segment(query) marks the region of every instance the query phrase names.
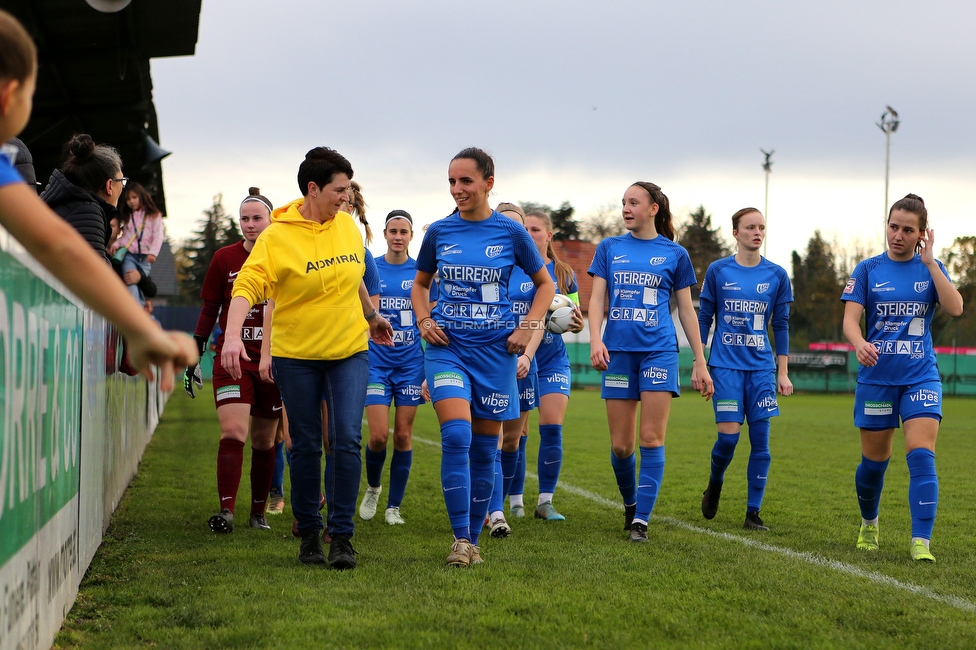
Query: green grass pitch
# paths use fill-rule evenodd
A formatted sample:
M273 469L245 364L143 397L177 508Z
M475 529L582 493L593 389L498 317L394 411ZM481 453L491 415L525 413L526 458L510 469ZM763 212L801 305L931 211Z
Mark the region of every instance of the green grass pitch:
M903 438L897 435L881 508L881 551L867 554L853 548L860 522L852 476L860 457L857 433L851 422L853 396L801 395L780 399L783 415L772 422L772 462L763 514L769 533L743 531L748 443L745 431L727 476L719 514L705 522L699 508L715 432L711 406L689 391L673 404L666 447L668 465L646 545L631 544L622 529L622 509L610 465L604 405L595 391L575 391L564 428L564 463L555 502L566 522L513 519L510 539L481 538L485 565L458 570L443 565L452 540L439 482L439 436L432 408L420 408L415 431L413 470L402 507L406 526L388 527L381 512L370 522L357 521L354 544L359 553L359 568L345 573L299 565L289 506L283 515L269 518L272 532L247 530L248 456L238 501L239 529L229 536L214 536L205 522L217 509L215 466L218 431L211 393L204 389L196 401L174 393L139 471L116 513L55 647L264 648L466 647L835 648L976 648L976 545L973 541L976 400L948 399L938 445L940 501L932 549L939 562L920 567L909 560L910 525ZM535 504L537 431L533 417L526 504Z

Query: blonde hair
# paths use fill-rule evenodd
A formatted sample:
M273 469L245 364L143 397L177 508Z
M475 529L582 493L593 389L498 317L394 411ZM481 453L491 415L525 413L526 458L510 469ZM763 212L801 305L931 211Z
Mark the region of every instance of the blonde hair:
M546 256L554 262L554 266L557 283L559 289L562 294L568 294L570 285L575 277L575 273L569 264L560 260L554 251L551 238L547 240ZM531 211L524 216L527 217L534 217L539 219L544 223L547 233L552 233L553 231L551 216L547 212L541 211Z
M371 243L373 236L371 229L366 218L366 211L367 205L364 200L361 186L353 180L350 184L350 188L352 196L349 203L349 210L351 215L357 217L365 230L365 237L367 245Z

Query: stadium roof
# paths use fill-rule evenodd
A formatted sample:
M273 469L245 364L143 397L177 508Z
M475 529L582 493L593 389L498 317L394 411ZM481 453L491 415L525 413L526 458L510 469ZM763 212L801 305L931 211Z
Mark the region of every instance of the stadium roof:
M165 215L161 167L158 161L144 167L147 146L143 130L159 144L160 140L152 96L150 58L194 55L198 31L201 0L136 0L117 13L100 13L82 0L0 0L0 7L15 15L33 36L39 51L39 74L31 121L20 137L32 152L38 181L45 185L51 172L61 164L64 144L74 133L89 133L96 142L111 144L121 152L126 176L147 185Z

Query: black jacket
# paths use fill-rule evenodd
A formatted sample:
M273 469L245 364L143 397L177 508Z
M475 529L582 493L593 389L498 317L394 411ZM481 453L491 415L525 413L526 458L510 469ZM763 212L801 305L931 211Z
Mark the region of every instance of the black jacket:
M115 215L116 209L109 205L105 201L70 182L58 169L52 173L47 186L41 195L42 200L55 212L75 228L92 246L98 254L108 259L106 252L106 244L111 233L110 219Z

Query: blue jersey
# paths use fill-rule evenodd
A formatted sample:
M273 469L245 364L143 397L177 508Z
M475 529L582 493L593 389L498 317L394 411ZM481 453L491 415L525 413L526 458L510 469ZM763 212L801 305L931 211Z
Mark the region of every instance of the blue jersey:
M13 166L7 156L0 154L0 187L20 182L24 182L21 176Z
M516 322L508 292L512 270L517 266L530 275L537 273L543 266L542 259L524 226L493 211L484 221L465 221L457 213L433 223L426 232L417 260L417 271L439 274L440 281L438 301L431 316L446 332L453 343L476 346L503 340L513 331Z
M405 367L411 364L422 363L422 354L419 331L416 326L411 298L411 291L416 272L416 261L408 257L406 262L399 264L392 264L386 261L385 256L375 259L379 277L379 313L389 321L393 329L392 337L394 345L390 347L369 342L369 358L370 366L392 367Z
M516 322L520 324L524 321L528 313L536 293L536 288L534 282L522 269L515 267L512 271L509 282L509 295L512 305L512 310L516 318Z
M609 299L608 321L604 332L603 341L609 351L678 351L677 338L669 307L671 294L698 283L689 255L683 247L661 235L649 240L636 239L630 232L624 235L605 239L598 245L588 273L606 280Z
M927 381L941 381L929 331L938 298L930 272L917 254L907 262L891 261L886 252L858 263L841 296L842 301L853 301L864 306L866 326L866 339L873 344L880 354L874 367L861 366L858 373L858 383L893 386L905 386ZM948 278L948 274L942 263L938 262L940 270Z
M380 277L375 259L369 250L365 248L365 267L363 279L369 296L377 295L381 292L380 283Z
M548 368L551 364L568 365L569 361L565 344L561 335L556 335L546 330L542 342L537 352L540 368ZM546 267L556 287L556 292L561 293L555 274L555 262L550 260ZM568 288L568 294L578 293L578 286L575 274L572 274Z
M699 319L701 339L705 344L714 316L716 324L709 359L709 366L750 371L775 369L775 358L768 337L768 327L772 327L777 355L789 355L788 332L789 306L793 299L789 278L784 268L763 258L756 267L742 267L733 256L713 262L707 269L701 293Z

